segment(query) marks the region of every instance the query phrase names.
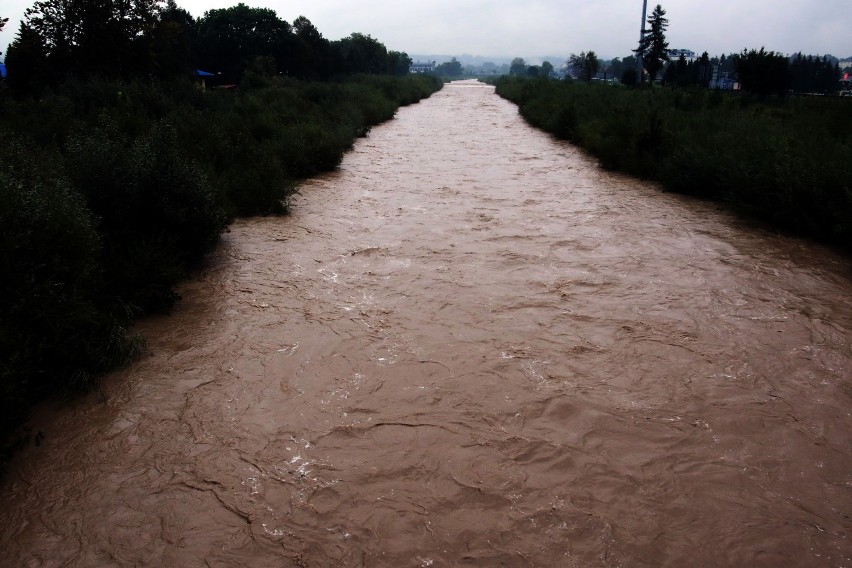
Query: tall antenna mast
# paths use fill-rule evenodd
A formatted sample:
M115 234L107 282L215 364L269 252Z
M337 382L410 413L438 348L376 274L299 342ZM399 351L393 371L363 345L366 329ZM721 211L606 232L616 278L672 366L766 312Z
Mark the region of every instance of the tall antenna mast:
M646 19L647 5L647 0L643 0L643 7L641 24L640 29L640 47L644 38L645 30ZM644 67L641 53L637 53L637 70L639 83L642 83L643 77L643 67Z

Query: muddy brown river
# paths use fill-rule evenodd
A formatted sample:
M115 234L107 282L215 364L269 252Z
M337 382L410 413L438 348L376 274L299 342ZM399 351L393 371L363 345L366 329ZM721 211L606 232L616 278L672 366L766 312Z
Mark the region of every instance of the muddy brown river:
M45 437L16 456L1 487L0 565L19 567L437 567L450 566L627 567L852 567L852 347L852 277L848 260L827 249L749 226L705 203L662 193L652 185L602 170L582 152L525 125L513 106L479 83L460 82L407 109L357 143L338 171L304 183L290 216L236 221L202 274L182 288L183 301L171 316L141 322L151 352L133 367L107 377L103 388L79 404L43 407L33 422Z

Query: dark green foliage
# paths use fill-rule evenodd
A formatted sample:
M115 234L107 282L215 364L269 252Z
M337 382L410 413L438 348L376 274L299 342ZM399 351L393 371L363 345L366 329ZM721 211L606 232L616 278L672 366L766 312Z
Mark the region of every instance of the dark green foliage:
M165 6L160 12L158 21L149 33L148 42L150 61L148 66L150 74L163 80L178 76L188 76L192 72L193 54L193 38L196 34L196 22L187 11L179 8L173 0L168 0Z
M355 33L336 42L327 41L306 17L300 16L289 24L267 8L253 8L241 3L229 8L210 10L197 20L171 0L164 3L160 0L38 0L26 13L17 36L10 46L7 59L9 88L19 97L43 96L71 79L133 80L143 78L164 80L192 76L196 68L214 74L207 79L210 86L233 85L241 83L247 70L269 77L284 76L308 80L329 80L343 75L365 74L407 75L411 60L405 53L390 51L380 42L366 35ZM259 60L264 60L263 70L256 68Z
M591 82L595 77L601 64L594 51L582 52L578 55L572 53L569 58L568 65L578 80L587 82Z
M159 0L72 0L61 2L53 0L38 0L25 13L18 37L10 47L10 53L16 53L8 68L13 72L27 73L34 65L51 80L50 86L55 86L61 78L68 74L89 77L127 78L150 72L150 31L156 27Z
M811 93L828 94L839 90L839 84L841 73L838 62L832 62L828 57L806 56L799 52L790 62L790 69L791 89L797 93Z
M57 72L49 65L47 47L42 39L35 30L22 23L18 34L14 42L10 44L5 58L7 69L7 82L10 89L20 97L26 97L35 96L58 83Z
M557 110L552 123L552 133L561 139L570 140L576 140L578 133L578 127L579 123L577 117L576 108L572 103L561 107Z
M442 84L441 80L433 75L422 75L410 76L401 81L390 77L373 75L357 77L352 80L350 84L367 86L380 92L384 98L393 101L398 101L402 105L412 104L420 100L429 94L441 88ZM376 109L379 113L374 117L378 121L388 120L393 117L395 111L386 106L382 110ZM374 103L379 101L373 98Z
M841 98L804 98L770 101L704 90L632 90L601 86L525 80L505 77L497 81L498 94L518 104L521 115L533 125L578 144L600 159L602 166L658 180L666 189L723 201L738 210L767 221L777 227L813 237L852 250L852 191L846 166L852 151L848 130L839 125L847 124L848 101Z
M629 67L624 69L621 75L620 79L621 83L627 86L631 87L637 85L639 81L639 75L636 69L631 67Z
M523 58L516 57L511 61L509 74L512 76L517 76L521 77L526 75L527 71L527 64Z
M627 56L622 59L617 57L611 60L605 70L607 73L607 77L631 86L636 83L638 76L637 71L638 61L636 57L632 55ZM626 73L629 76L625 77ZM629 84L627 81L631 81Z
M743 91L764 97L770 95L785 95L791 86L791 78L788 59L784 55L762 49L758 50L745 50L739 55L735 57L736 72Z
M51 166L59 157L19 140L4 139L0 144L3 160L0 170L0 226L4 227L0 247L0 314L0 429L0 433L5 434L21 420L29 404L47 394L86 388L93 375L133 358L139 343L127 337L124 328L127 319L120 314L112 314L103 304L101 242L92 213L88 210L82 197L71 189L57 168Z
M685 87L692 87L699 86L703 88L707 88L711 79L712 71L710 59L706 51L700 58L694 61L687 62L685 57L682 53L675 62L671 62L666 69L664 75L663 83L670 86Z
M327 40L307 18L301 16L294 19L292 28L293 33L279 62L283 69L285 75L302 79L319 80L330 79L344 71L344 63L339 52L331 42Z
M463 73L462 65L454 56L451 61L442 63L438 65L435 72L440 76L455 77L461 76Z
M385 46L370 36L359 33L355 33L336 42L337 49L344 62L347 71L355 73L367 73L384 72L386 68L385 62L387 55L387 50Z
M221 80L227 83L235 83L240 80L247 67L259 57L283 52L293 40L290 25L285 21L279 19L273 10L266 8L252 8L240 2L235 6L229 8L209 10L195 25L195 33L194 42L198 66L211 72L221 73Z
M67 147L66 167L73 186L84 198L98 221L98 229L103 241L107 291L128 304L147 312L169 309L175 298L173 287L183 275L183 271L196 263L212 248L224 226L225 216L218 206L216 197L202 170L186 158L179 145L173 127L165 122L155 122L145 134L131 139L119 132L110 124L70 140Z

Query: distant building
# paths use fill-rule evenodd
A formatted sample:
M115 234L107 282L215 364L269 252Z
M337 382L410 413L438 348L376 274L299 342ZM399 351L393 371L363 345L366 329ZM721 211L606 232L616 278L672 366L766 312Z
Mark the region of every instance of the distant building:
M715 65L712 67L711 76L708 86L712 89L716 89L728 91L736 91L740 89L739 83L733 78L729 77L728 73L723 71L721 65Z
M434 72L436 68L436 61L430 62L416 62L412 63L409 69L410 73L417 73L421 74Z
M203 70L196 69L195 72L196 77L198 86L202 91L206 90L207 86L207 81L209 77L214 77L214 74Z
M694 62L697 58L694 51L685 49L668 49L668 55L671 61L677 61L682 54L687 62Z

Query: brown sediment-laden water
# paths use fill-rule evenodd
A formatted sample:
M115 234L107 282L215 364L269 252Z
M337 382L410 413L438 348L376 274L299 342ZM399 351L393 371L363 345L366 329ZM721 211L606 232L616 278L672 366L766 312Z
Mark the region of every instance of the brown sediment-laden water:
M202 275L182 288L183 301L171 316L145 320L139 327L149 341L150 354L127 370L108 376L102 389L78 404L42 409L33 424L45 437L16 456L0 489L2 566L333 567L525 566L558 567L754 566L852 567L852 390L852 282L848 260L822 247L748 226L709 204L659 192L653 185L602 170L582 152L531 128L487 85L459 81L360 139L337 172L304 183L290 216L236 221Z

